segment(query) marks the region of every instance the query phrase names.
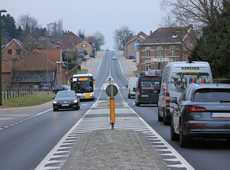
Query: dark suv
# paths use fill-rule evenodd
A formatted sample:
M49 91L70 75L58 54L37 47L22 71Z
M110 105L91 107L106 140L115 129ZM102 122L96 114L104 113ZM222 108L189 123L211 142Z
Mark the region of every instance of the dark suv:
M55 86L53 89L53 91L56 95L58 91L66 90L70 90L70 86L68 85L57 85L59 86Z
M178 102L176 97L170 98L170 102L176 104L173 108L171 123L171 140L179 140L180 146L185 147L190 145L191 141L194 137L197 139L209 138L226 139L230 141L230 84L212 84L190 84L185 90L180 97Z

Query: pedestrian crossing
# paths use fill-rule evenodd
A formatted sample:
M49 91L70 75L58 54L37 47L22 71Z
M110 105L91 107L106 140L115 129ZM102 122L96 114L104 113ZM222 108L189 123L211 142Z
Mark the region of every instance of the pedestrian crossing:
M150 127L136 112L125 103L122 103L123 107L115 107L115 119L114 130L124 130L141 131L145 136L154 148L162 158L169 170L170 169L193 169L166 141ZM74 147L74 142L75 144L83 133L90 132L96 130L100 130L111 129L110 122L110 112L109 108L104 105L99 104L102 102L107 102L98 100L94 104L91 109L87 112L72 130L66 136L62 143L60 143L56 150L53 150L48 160L44 165L43 169L49 170L57 168L63 165L65 160L71 152L71 147Z

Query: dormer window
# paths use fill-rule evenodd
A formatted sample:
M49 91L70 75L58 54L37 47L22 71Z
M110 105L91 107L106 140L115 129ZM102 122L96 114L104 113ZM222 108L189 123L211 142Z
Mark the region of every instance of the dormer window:
M178 35L173 35L172 38L178 38Z

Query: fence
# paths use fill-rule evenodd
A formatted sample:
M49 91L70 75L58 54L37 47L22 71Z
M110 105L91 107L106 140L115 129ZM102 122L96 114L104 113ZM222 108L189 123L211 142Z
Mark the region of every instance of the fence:
M34 94L34 90L33 88L29 88L27 89L14 89L4 90L3 94L3 98L6 99L13 98L17 98L27 96L31 94Z

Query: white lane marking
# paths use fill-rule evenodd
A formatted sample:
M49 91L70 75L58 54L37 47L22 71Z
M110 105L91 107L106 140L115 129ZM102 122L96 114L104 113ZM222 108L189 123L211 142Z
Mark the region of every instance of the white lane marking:
M22 123L26 121L36 117L45 113L53 109L49 109L47 110L42 112L34 115L27 118L24 118L24 119L11 124L3 127L4 128L0 128L0 131L6 129L15 125L19 125L17 124Z

